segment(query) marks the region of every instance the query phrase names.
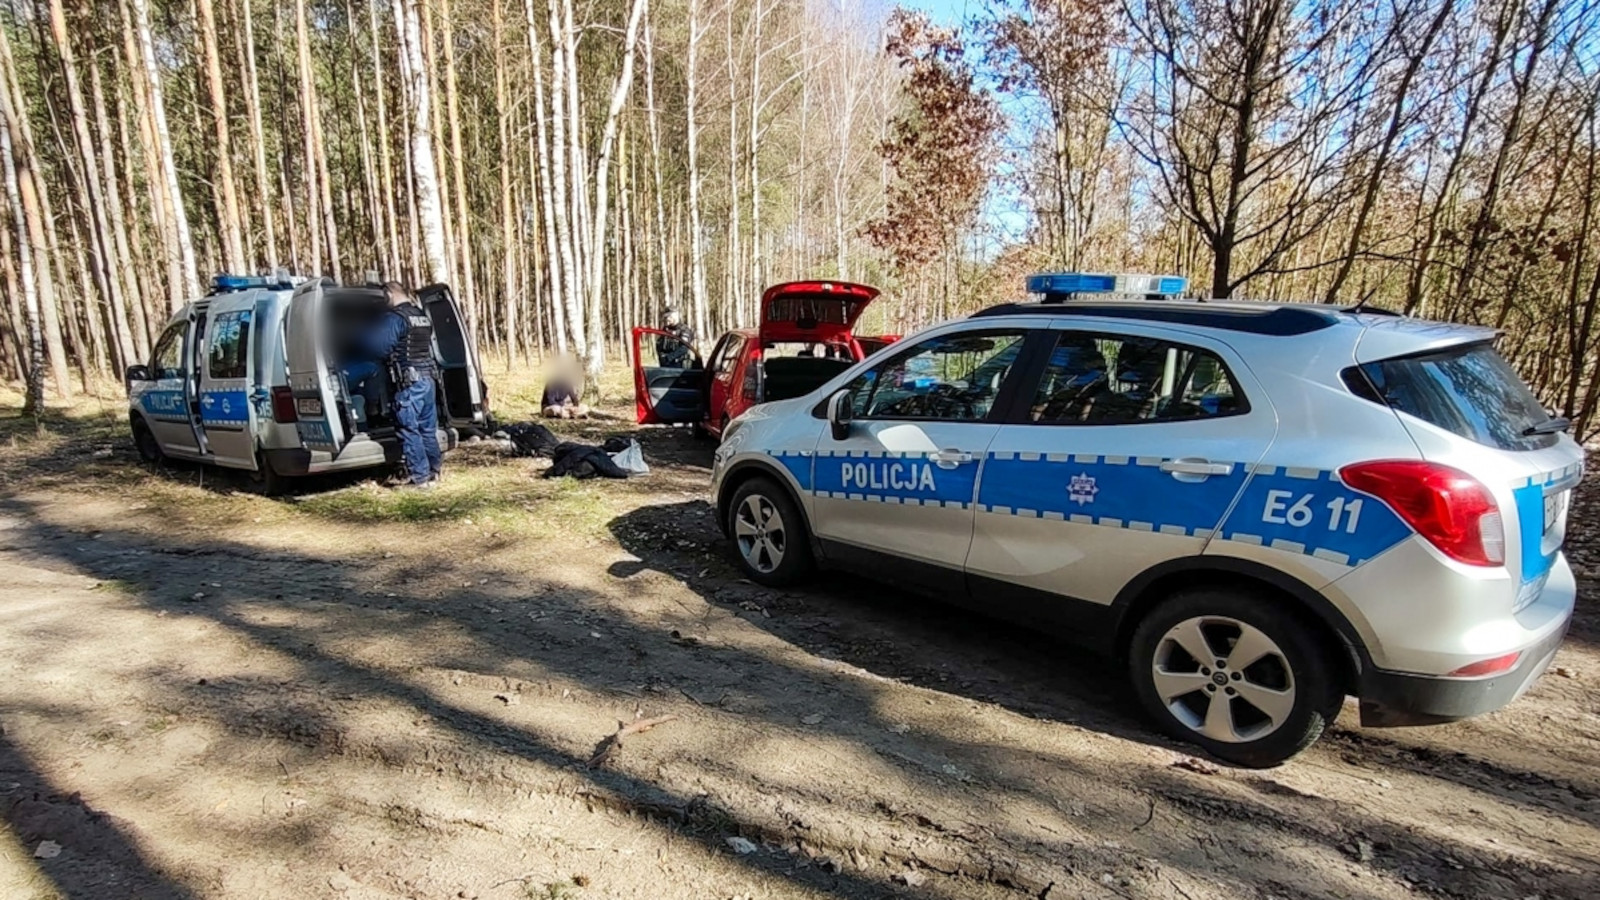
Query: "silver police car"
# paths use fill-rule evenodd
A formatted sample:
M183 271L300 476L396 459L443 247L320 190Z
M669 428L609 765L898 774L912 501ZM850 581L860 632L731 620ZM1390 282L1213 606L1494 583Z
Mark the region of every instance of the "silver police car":
M720 521L749 577L767 585L791 584L819 565L852 570L1088 643L1124 661L1142 705L1163 729L1237 765L1274 766L1313 743L1349 694L1359 698L1363 725L1435 724L1491 711L1517 698L1546 669L1567 629L1577 589L1561 550L1570 493L1581 477L1582 451L1494 349L1494 331L1330 306L1176 300L1181 278L1068 273L1030 277L1038 301L1001 306L927 330L875 353L806 397L758 406L732 422L716 455L712 482Z

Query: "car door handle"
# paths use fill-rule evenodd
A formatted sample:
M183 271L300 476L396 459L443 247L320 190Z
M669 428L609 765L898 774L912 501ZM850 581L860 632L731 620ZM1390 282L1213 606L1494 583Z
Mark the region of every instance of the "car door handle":
M1232 473L1234 463L1216 463L1201 459L1185 458L1161 462L1159 467L1161 471L1171 474L1211 476L1210 475L1226 476Z
M961 464L973 462L973 453L951 449L946 449L928 453L928 458L942 468L953 468Z

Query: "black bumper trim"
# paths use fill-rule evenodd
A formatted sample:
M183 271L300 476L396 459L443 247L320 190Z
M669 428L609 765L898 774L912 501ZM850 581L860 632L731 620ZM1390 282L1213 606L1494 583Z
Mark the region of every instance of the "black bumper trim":
M1366 727L1390 727L1441 724L1491 712L1512 702L1528 689L1549 666L1564 637L1571 617L1558 629L1539 643L1525 649L1515 668L1501 675L1475 679L1454 679L1395 672L1372 668L1363 673L1359 690L1361 724Z

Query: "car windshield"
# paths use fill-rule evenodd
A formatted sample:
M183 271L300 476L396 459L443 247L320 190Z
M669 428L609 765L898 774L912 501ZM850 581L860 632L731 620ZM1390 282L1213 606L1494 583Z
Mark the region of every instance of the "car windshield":
M1477 343L1427 354L1369 363L1359 367L1384 403L1393 408L1480 444L1507 450L1530 450L1551 446L1559 439L1552 433L1530 433L1530 429L1551 418L1513 368L1487 343Z

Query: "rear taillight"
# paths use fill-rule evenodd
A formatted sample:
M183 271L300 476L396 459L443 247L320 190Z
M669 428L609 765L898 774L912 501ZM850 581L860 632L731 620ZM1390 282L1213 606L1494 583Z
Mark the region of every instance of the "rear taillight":
M1505 563L1505 528L1498 506L1488 488L1468 474L1449 466L1418 460L1389 460L1354 464L1340 469L1340 477L1348 487L1373 495L1394 509L1411 527L1449 557L1463 563L1480 566L1496 566Z
M1501 656L1476 662L1459 668L1451 672L1447 677L1477 677L1502 673L1511 670L1520 659L1522 652L1518 651Z
M290 388L286 386L274 386L271 391L271 401L273 418L276 423L284 424L295 423L297 419L294 397Z
M742 382L742 399L753 403L759 400L759 387L757 374L753 368L747 371Z

